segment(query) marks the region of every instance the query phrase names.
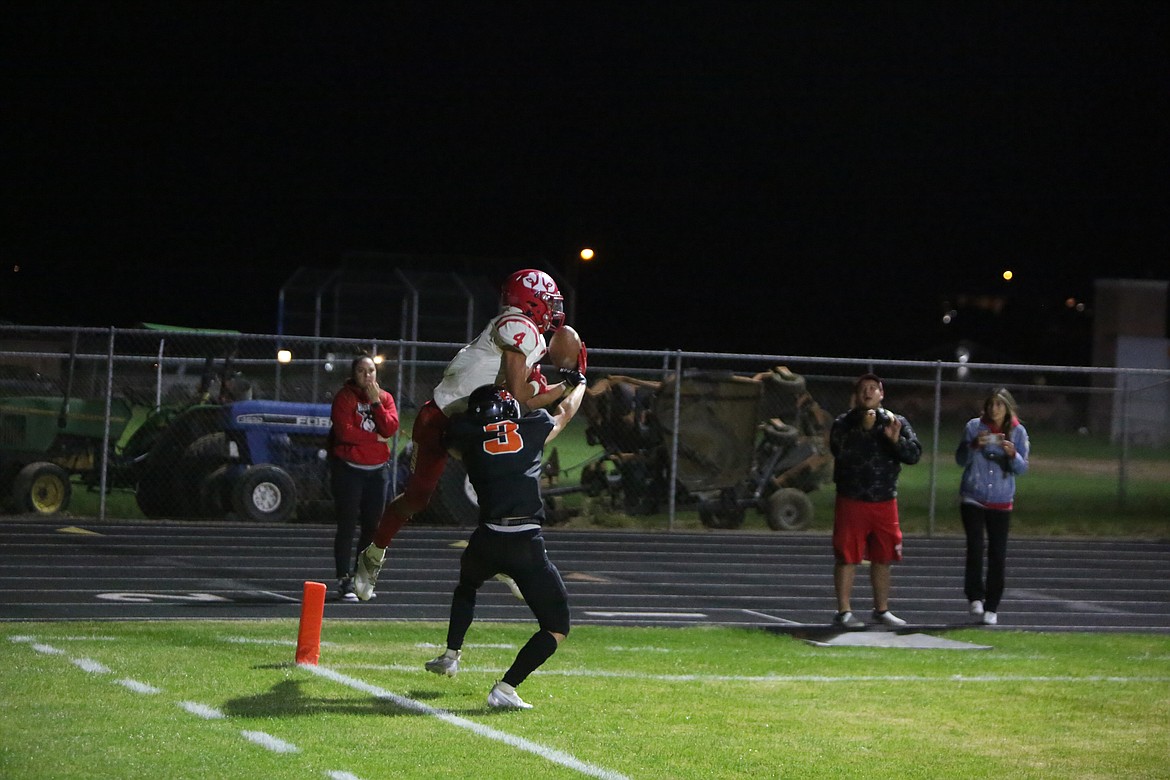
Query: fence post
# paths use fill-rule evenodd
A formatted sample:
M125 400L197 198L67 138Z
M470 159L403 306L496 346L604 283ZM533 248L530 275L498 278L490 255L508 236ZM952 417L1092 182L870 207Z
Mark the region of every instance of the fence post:
M676 511L676 489L678 469L678 457L680 414L682 371L682 350L676 350L674 395L670 468L670 477L668 487L668 531L673 531Z
M941 401L942 361L936 361L936 365L934 385L934 398L932 452L929 485L927 538L933 537L936 513L937 493L937 482L939 451L941 416Z
M1120 433L1121 445L1119 457L1118 509L1124 509L1126 501L1127 468L1129 436L1128 415L1128 377L1126 372L1122 370L1119 377L1120 381L1119 391L1121 396L1119 405L1120 411Z
M113 373L116 329L111 326L109 330L107 357L106 393L99 485L100 489L99 500L99 520L106 520L107 479L108 473L108 456L111 449L110 444L110 433L112 410L113 384Z
M160 338L157 356L157 362L155 376L155 400L154 411L157 412L161 410L162 402L163 364L165 353L165 346L166 342L165 338Z

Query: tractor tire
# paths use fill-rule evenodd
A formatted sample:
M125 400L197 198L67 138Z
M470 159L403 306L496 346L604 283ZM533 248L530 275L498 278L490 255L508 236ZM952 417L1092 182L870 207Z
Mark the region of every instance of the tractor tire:
M232 509L231 496L231 484L227 466L220 466L210 473L203 476L198 488L197 504L199 517L223 519Z
M466 470L460 461L454 458L449 458L441 478L428 506L411 521L421 524L446 526L469 527L477 525L479 513L478 499L467 477Z
M51 515L67 509L71 499L71 483L69 473L55 464L46 462L34 462L23 467L18 473L13 483L12 497L18 512L25 513L31 512L41 515Z
M215 518L222 519L230 508L230 502L223 499L228 498L226 468L227 462L227 450L226 435L222 431L203 435L187 446L178 461L176 485L181 496L177 513L184 517Z
M784 530L802 530L811 524L814 512L814 507L808 495L799 489L791 488L780 488L771 494L767 500L767 522L770 528L777 531Z
M732 529L739 528L743 523L745 515L744 507L739 506L735 498L734 491L724 489L719 498L701 501L698 509L700 522L706 527L716 529Z
M199 481L189 479L183 471L184 459L189 447L204 438L221 430L217 409L197 408L178 416L158 434L145 458L136 486L136 500L141 511L150 519L194 517L198 514L196 501L199 487ZM197 452L203 452L203 444Z
M268 464L249 467L230 489L233 508L242 520L280 523L289 521L296 512L297 499L295 483L290 475L281 468Z
M174 514L173 492L169 480L158 478L158 475L146 475L138 482L135 492L136 503L144 516L150 519L162 519Z

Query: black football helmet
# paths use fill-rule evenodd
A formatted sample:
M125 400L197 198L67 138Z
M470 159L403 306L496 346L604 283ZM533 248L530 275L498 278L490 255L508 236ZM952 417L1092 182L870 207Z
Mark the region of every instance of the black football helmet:
M484 385L475 389L469 396L467 413L474 419L483 423L494 422L505 419L517 419L521 416L519 404L511 393L504 387L497 385Z

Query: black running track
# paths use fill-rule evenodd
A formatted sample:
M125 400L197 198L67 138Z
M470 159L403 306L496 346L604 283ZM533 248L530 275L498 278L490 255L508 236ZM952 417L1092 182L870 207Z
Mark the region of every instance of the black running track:
M332 572L332 526L145 521L96 521L11 516L0 519L0 621L297 618L305 581L327 583L326 619L445 621L466 529L407 526L392 545L373 601L355 604L338 601ZM567 582L575 625L723 625L764 628L795 633L827 631L834 608L830 543L826 534L716 532L682 533L583 532L547 529L548 552ZM997 630L1170 632L1170 542L1015 538L1009 544L1008 585ZM910 623L906 631L939 630L971 625L962 591L963 539L907 537L904 562L894 568L891 608ZM476 617L496 621L531 621L531 614L503 583L491 581L482 590ZM854 595L854 610L868 618L870 593L866 571L860 568Z

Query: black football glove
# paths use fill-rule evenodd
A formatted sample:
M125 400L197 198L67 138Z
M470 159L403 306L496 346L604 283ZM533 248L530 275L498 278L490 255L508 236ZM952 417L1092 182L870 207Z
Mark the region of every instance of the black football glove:
M576 387L585 383L586 379L583 373L575 368L561 368L557 370L563 382L569 387Z

